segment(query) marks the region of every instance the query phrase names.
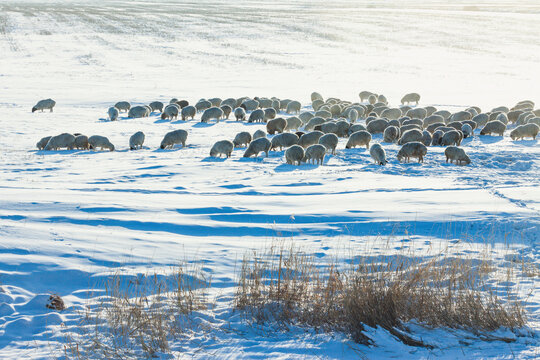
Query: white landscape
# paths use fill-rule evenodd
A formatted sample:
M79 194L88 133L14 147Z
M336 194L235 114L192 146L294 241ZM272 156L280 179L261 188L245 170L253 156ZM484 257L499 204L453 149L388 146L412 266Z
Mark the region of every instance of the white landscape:
M274 97L301 101L303 112L312 110L311 92L359 103L359 92L366 90L385 95L391 107L399 107L402 95L415 91L422 96L418 107L431 106L454 113L477 105L484 112L530 99L540 109L540 4L536 1L276 1L136 1L4 0L0 2L0 359L101 358L115 354L118 358L337 359L436 359L535 359L540 357L540 139L511 140L510 133L517 124L509 124L503 136L480 135L480 127L460 144L472 161L466 167L445 162L444 146L429 146L423 162L400 163L396 157L401 145L384 142L382 134L373 134L372 143L380 143L386 151L387 166L375 165L365 147L346 149L347 138L340 138L335 155L326 154L323 165L287 165L280 149L244 159L245 147L235 148L230 158L208 156L216 140L232 140L239 131L267 130L264 123L237 122L234 118L200 123L200 111L193 120L162 120L158 110L143 118L130 118L122 111L117 121L108 120L107 109L119 101L129 101L132 106L179 98L193 105L201 98ZM431 325L413 319L402 324L399 331L424 345L407 344L383 327L363 326L370 346L354 340L347 331L260 318L235 304L243 259L279 246L298 249L313 258L322 272L329 263L345 266L359 262L398 263L407 257L421 263L465 258L473 269L482 267L482 294L497 294L503 302L518 300L526 320L522 327L485 330ZM99 307L110 295L111 281L118 281L120 289L145 282L144 277L155 274L170 284L179 265L186 269L185 280L199 297L204 292L204 304L185 314L172 312L169 317L182 324L180 334L165 334L167 348L150 351L142 336L126 340L122 349L116 349L106 322L94 327L84 322L90 316L104 316ZM64 133L106 136L115 146L115 151L69 150L37 150L36 143L43 137ZM186 147L158 149L165 133L179 129L188 131ZM129 137L139 130L145 133L144 149L129 151ZM54 112L30 111L39 99L55 99ZM62 312L45 307L51 294L58 294L66 305ZM287 118L293 115L281 110L277 116Z

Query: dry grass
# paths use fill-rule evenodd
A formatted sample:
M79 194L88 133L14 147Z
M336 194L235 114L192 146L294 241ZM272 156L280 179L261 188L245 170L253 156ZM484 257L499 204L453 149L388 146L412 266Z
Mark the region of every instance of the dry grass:
M191 327L189 315L194 310L206 307L205 291L210 285L198 268L187 273L181 265L168 274L159 274L132 276L118 272L109 278L104 285L104 294L98 297L88 296L91 302L82 316L75 333L70 331L67 336L64 351L66 359L120 359L137 357L153 357L160 353L169 353L169 341L180 339L189 334Z
M429 346L406 335L406 323L413 320L427 327L442 327L466 329L476 333L488 332L503 327L512 329L525 326L524 310L518 302L507 293L499 296L487 282L487 274L493 270L486 259L479 261L454 257L443 253L428 259L408 256L375 257L353 264L339 266L337 262L323 264L314 257L294 248L273 247L263 254L252 253L244 258L239 276L239 282L235 298L235 307L246 310L257 321L275 321L283 327L294 324L347 332L355 341L365 344L372 344L371 340L365 333L364 326L383 327L406 344L418 346Z

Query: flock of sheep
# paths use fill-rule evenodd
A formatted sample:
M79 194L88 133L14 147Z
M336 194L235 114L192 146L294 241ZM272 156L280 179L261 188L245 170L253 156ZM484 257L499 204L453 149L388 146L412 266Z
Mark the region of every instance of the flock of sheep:
M445 146L446 161L470 165L471 159L460 146L463 139L474 135L474 129L481 128L480 135L495 135L503 136L509 124L517 124L509 135L514 141L530 137L534 140L540 131L540 109L534 109L535 103L529 100L520 101L512 108L501 106L486 112L475 106L453 113L430 106L418 107L420 95L416 93L407 94L402 98L400 107L390 107L385 96L366 91L359 93L360 101L354 103L336 98L325 99L317 92L311 93L312 111L301 111L302 106L300 102L288 99L249 97L221 99L217 98L201 99L194 106L185 100L171 99L168 105L158 101L145 105L131 107L130 102L122 101L109 108L108 113L110 121L117 120L120 112L125 111L130 118L145 118L155 111L161 112L161 119L176 119L180 116L185 121L193 118L202 111L201 122L219 121L233 115L237 121L257 122L266 123L266 132L258 129L253 135L246 131L238 133L233 140L219 140L211 147L210 156L215 157L223 155L230 157L235 147L247 146L243 157L258 156L262 151L267 155L272 150L285 148L285 159L288 164L299 165L303 162L322 164L327 151L334 154L340 137L347 138L346 149L364 145L376 164L384 165L388 162L384 148L378 143L372 144L372 134L382 134L383 142L401 145L396 158L401 162L415 158L422 163L429 146ZM37 144L39 150L78 149L106 149L112 151L116 148L106 137L97 135L88 137L81 134L64 133L59 135L43 137ZM161 142L160 149L173 147L178 144L186 146L188 132L180 129L167 133ZM138 131L129 138L129 146L131 150L142 148L145 138L144 132ZM32 113L38 110L53 110L56 103L52 99L40 100L32 109ZM282 110L291 116L277 117Z

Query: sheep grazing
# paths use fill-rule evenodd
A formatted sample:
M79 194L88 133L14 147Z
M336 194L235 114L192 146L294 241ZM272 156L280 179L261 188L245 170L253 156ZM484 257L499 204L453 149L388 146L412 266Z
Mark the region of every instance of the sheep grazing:
M472 116L470 112L466 111L460 111L453 114L448 118L447 118L445 122L447 123L451 123L451 122L468 120L472 119Z
M469 157L462 148L461 148L454 146L448 146L445 150L446 161L447 163L450 159L450 163L451 163L456 160L456 164L460 165L461 163L465 163L465 165L467 165L471 163L471 161Z
M121 102L117 102L114 106L116 108L120 111L124 111L127 112L130 110L131 106L131 105L129 102L125 101L119 101Z
M228 105L221 105L220 107L223 112L224 116L225 119L229 119L229 117L232 111L232 107Z
M115 107L110 107L108 110L108 114L110 121L116 121L118 118L119 114L119 110Z
M319 144L323 145L326 149L331 151L332 154L335 154L335 150L337 146L339 141L338 136L332 133L328 133L319 138Z
M264 122L265 118L265 114L263 110L261 109L256 109L258 110L254 110L250 115L248 121L249 123L258 122Z
M298 143L298 145L303 146L301 147L306 148L314 144L318 144L319 139L324 135L324 133L320 131L313 131L308 133L307 133L300 136Z
M427 106L423 108L427 111L427 115L428 117L435 113L437 110L437 108L433 106Z
M339 104L335 104L330 107L330 112L332 117L339 116L337 115L341 114L342 110L341 106Z
M281 133L272 138L271 143L271 150L273 150L279 147L281 151L284 147L286 148L289 147L298 143L299 139L299 138L296 134L290 133Z
M89 148L93 150L97 150L99 148L103 150L103 149L107 149L110 151L114 151L115 149L114 145L109 141L107 137L96 135L94 135L89 138L88 137Z
M360 146L366 146L366 149L369 149L369 144L372 138L372 136L370 132L364 130L360 130L350 135L350 136L346 145L346 149L355 148L353 147Z
M324 101L324 100L321 94L317 92L312 92L311 95L311 100L312 102L316 100L319 100Z
M364 125L360 124L354 124L349 127L348 135L350 136L353 133L362 130L366 130L366 127Z
M325 104L324 101L320 100L316 100L312 102L312 108L316 111L317 111Z
M164 109L161 115L161 120L168 119L177 119L180 109L179 111L179 106L176 104L168 104Z
M186 100L177 100L175 103L179 106L180 106L181 109L186 108L184 107L189 106L189 102Z
M440 123L445 123L444 117L440 116L442 115L432 114L423 119L423 123L422 125L424 129L433 124Z
M219 123L220 118L222 118L224 114L222 110L218 107L211 107L203 111L201 118L201 122L207 123L208 121L212 119L216 119L216 122Z
M359 114L357 110L353 108L354 109L350 109L347 113L347 117L348 119L351 123L355 123L358 119L359 118Z
M84 135L79 135L75 136L74 134L75 138L74 143L74 148L82 150L88 150L89 148L89 144L88 137Z
M149 114L150 113L149 108L148 108L144 106L137 106L130 108L128 112L128 117L131 118L140 118L147 117Z
M179 100L176 98L172 98L169 102L169 104L173 104L177 102Z
M519 115L520 115L526 111L520 110L513 110L511 111L510 111L506 114L508 119L509 123L516 123L518 119Z
M152 111L157 111L163 112L164 104L162 102L158 101L154 101L149 104L149 108L150 107Z
M426 130L433 134L438 128L442 127L446 127L444 123L440 122L442 123L437 123L431 124L428 126L427 126Z
M223 154L228 158L230 157L232 152L234 148L234 143L228 140L220 140L222 141L217 141L212 147L210 151L210 156L213 157L221 156Z
M442 116L444 120L448 119L452 114L449 111L445 110L437 110L439 111L435 111L432 115L438 115Z
M399 139L400 135L400 130L398 127L394 126L389 126L384 130L383 137L383 141L386 142L393 143L397 141Z
M527 123L529 119L536 117L534 116L536 115L532 112L529 111L525 112L524 112L517 117L516 124L519 125L523 125Z
M496 120L500 121L506 125L508 124L509 120L506 114L502 112L498 114L495 120Z
M244 154L243 157L249 157L253 156L257 157L260 152L265 152L267 158L271 146L271 142L265 137L261 137L261 138L254 139L249 145Z
M432 146L437 146L441 145L441 141L443 136L444 136L444 132L441 130L437 130L433 133L432 138Z
M326 121L326 119L322 117L317 116L312 118L311 118L304 127L306 131L308 131L313 130L316 126L324 124Z
M183 121L186 121L190 116L192 120L193 120L197 112L195 107L190 105L187 106L182 108L181 109L181 117Z
M63 133L61 134L56 136L52 136L47 143L44 149L45 150L57 150L61 148L68 148L66 149L71 150L74 148L75 136L71 134L67 133Z
M297 113L299 113L301 108L301 103L297 101L290 101L287 106L286 111L288 114Z
M138 131L130 137L129 142L130 151L131 150L140 149L144 146L143 145L145 139L145 135L142 131Z
M527 124L532 124L530 123L540 126L540 117L533 117L535 118L531 118L527 120Z
M423 121L419 119L415 118L411 119L407 119L402 122L402 126L410 125L412 124L417 126L419 130L420 129L423 129Z
M220 98L212 98L207 100L212 104L213 107L220 107L221 103L222 103L222 99Z
M470 137L474 134L472 126L470 124L464 123L461 128L461 130L463 134L464 138Z
M302 126L302 122L298 117L294 116L293 116L286 119L287 123L287 124L284 130L297 130Z
M290 147L285 151L285 159L287 164L294 165L300 165L305 155L304 148L298 145L294 145Z
M234 115L236 119L236 121L245 121L246 116L246 112L244 108L239 107L234 110Z
M359 93L359 97L361 101L362 102L363 102L368 99L371 95L375 95L374 93L367 91L363 91Z
M380 116L389 120L399 119L402 115L402 113L400 109L398 108L388 108L383 111L382 112Z
M449 123L448 122L447 127L451 127L455 129L456 130L460 130L463 124L463 122L459 121L453 121Z
M427 117L427 113L426 109L422 108L413 108L415 109L410 109L404 114L412 119L415 118L419 119L423 119Z
M452 131L445 132L445 133L441 140L441 145L444 146L454 145L458 146L460 145L462 140L463 140L463 134L461 131L457 130L450 130Z
M322 165L324 161L324 159L327 149L325 146L319 144L315 144L310 146L305 150L305 152L303 160L305 162L311 163L312 162L318 165Z
M380 165L384 166L388 162L386 159L386 155L385 151L381 145L377 143L376 143L371 146L370 151L370 155L374 161L374 163Z
M378 95L377 100L381 103L388 104L388 100L387 99L384 95L380 94L382 95Z
M194 105L198 113L199 112L204 111L212 107L212 103L211 102L207 100L202 99Z
M182 144L182 147L185 147L188 134L186 130L178 129L180 130L175 130L170 132L165 135L160 145L160 148L163 149L175 147L173 146L177 144Z
M377 102L377 96L374 94L373 94L369 96L367 100L369 104L373 105L374 104Z
M405 95L404 95L401 100L401 104L404 105L405 103L409 103L415 102L417 106L420 100L420 95L417 93L409 93Z
M338 128L336 123L334 122L326 122L322 124L315 126L314 129L315 130L321 131L326 134L329 133L337 133Z
M476 123L476 127L482 127L486 125L489 120L489 116L488 115L484 113L480 113L472 118L472 121Z
M53 100L49 98L50 99L46 99L38 101L36 105L32 108L32 113L39 110L42 112L47 109L51 111L49 112L53 112L53 109L56 104L57 103Z
M303 112L299 114L298 117L302 122L304 124L305 124L315 116L314 113L310 112Z
M254 140L260 138L265 137L267 136L266 132L260 129L256 131L255 131L253 135L252 140Z
M251 99L247 99L242 102L240 106L241 107L245 110L248 111L252 111L256 110L259 106L259 102L256 100Z
M281 103L280 105L280 100L276 98L277 99L273 99L272 102L271 107L277 111L275 112L279 112L280 111Z
M248 146L251 141L252 141L252 137L250 133L248 132L239 132L235 137L233 141L233 143L235 147L244 146Z
M401 136L398 142L399 145L403 145L410 142L422 142L423 137L423 133L421 130L417 129L409 129L411 130L404 131Z
M264 112L265 116L264 115L265 121L267 121L275 118L277 113L275 109L270 107L265 109L264 108Z
M337 126L336 132L333 132L339 137L346 137L348 136L348 132L350 128L350 123L345 120L341 119L343 120L339 120L336 124L336 128Z
M232 98L227 98L221 102L221 106L227 105L231 107L231 109L233 109L237 107L237 103L236 99Z
M430 145L432 140L432 136L431 133L426 130L425 129L422 133L422 137L421 141L425 146L429 146Z
M37 142L36 147L39 149L37 150L42 150L44 149L51 138L51 136L46 136L48 137L44 137L39 141Z
M410 158L418 158L419 163L423 162L423 158L427 153L427 147L420 142L410 142L402 146L402 148L398 151L397 158L400 163L404 160L409 163Z
M268 108L272 106L272 100L267 98L261 98L255 97L254 99L258 101L259 103L259 107L262 108Z
M500 136L503 136L504 132L506 129L506 125L498 120L494 120L487 123L482 129L480 133L480 135L490 135L494 133Z
M376 119L369 122L366 127L367 131L371 133L372 134L383 133L384 131L388 126L388 121L384 119Z
M511 131L510 136L513 140L520 140L526 137L531 137L535 141L536 137L540 131L540 128L537 124L533 123L526 123L528 124L518 126L513 130Z

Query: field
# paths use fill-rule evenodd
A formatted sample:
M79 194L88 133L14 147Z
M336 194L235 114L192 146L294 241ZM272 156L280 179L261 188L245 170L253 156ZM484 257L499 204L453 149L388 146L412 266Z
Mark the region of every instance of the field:
M398 144L383 144L390 162L384 167L374 165L366 149L344 149L346 140L341 138L336 155L327 155L323 166L285 164L282 151L271 152L269 157L243 158L243 149L236 149L230 159L208 157L214 141L233 138L237 132L264 129L264 125L237 122L232 119L205 124L195 121L162 121L157 112L148 118L130 119L123 112L117 122L107 121L106 108L123 99L137 105L175 97L195 103L199 98L261 96L297 99L309 111L311 91L356 102L360 90L383 93L395 107L403 94L414 91L423 95L420 105L455 111L476 105L487 111L499 105L511 106L525 98L540 103L539 5L534 1L505 2L487 1L406 1L345 1L329 2L310 1L257 3L252 1L102 1L94 3L63 0L5 0L0 2L0 358L46 358L65 355L63 346L78 327L81 315L113 275L128 283L144 274L167 274L180 263L194 270L196 280L212 280L208 293L212 306L196 310L190 317L196 328L171 345L172 358L390 358L535 358L539 357L540 296L540 150L537 140L512 141L506 132L504 137L477 135L462 142L473 162L468 167L445 163L444 147L430 147L424 163L400 164L396 158ZM487 250L494 271L488 281L497 294L509 292L521 300L529 322L516 332L501 328L487 338L462 330L440 328L429 330L412 323L413 333L435 348L406 346L381 328L368 331L378 346L361 346L339 332L319 332L292 324L287 332L268 323L252 325L232 305L243 256L280 244L293 244L325 263L384 257L388 262L404 255L425 260L444 252L450 258L484 259ZM42 137L63 132L106 135L117 148L114 152L72 151L38 151L34 145ZM164 150L157 149L165 132L181 128L189 132L187 147ZM61 312L47 310L44 305L52 292L60 295L69 307ZM147 135L143 151L129 151L128 138L139 129ZM30 113L37 100L50 97L58 102L53 112ZM503 270L516 264L514 273L509 277ZM512 342L492 341L496 337L512 338Z

